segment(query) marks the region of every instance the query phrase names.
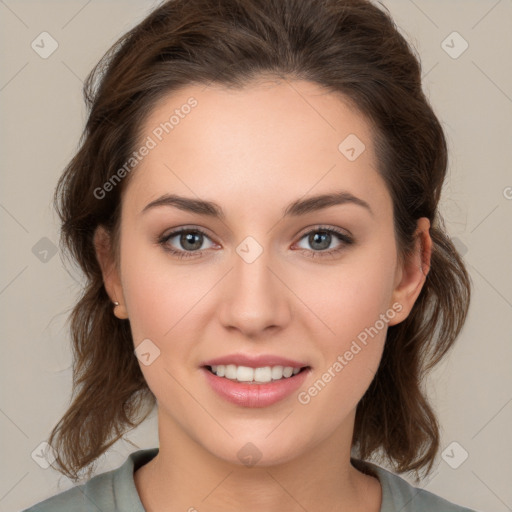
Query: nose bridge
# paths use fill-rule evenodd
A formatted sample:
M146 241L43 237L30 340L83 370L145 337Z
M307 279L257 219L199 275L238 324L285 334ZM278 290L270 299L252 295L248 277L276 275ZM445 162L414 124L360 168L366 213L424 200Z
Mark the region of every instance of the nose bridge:
M253 334L269 326L282 325L286 321L287 315L286 299L283 284L276 278L272 263L275 259L270 248L262 244L253 236L248 236L237 245L233 256L233 269L230 273L229 288L224 290L223 306L221 310L222 322L226 325L235 326L243 331L253 331ZM270 237L265 237L267 243Z
M276 290L273 289L275 284L272 282L274 278L269 268L273 259L268 241L264 245L258 241L255 237L249 235L239 243L235 250L233 276L235 283L234 289L238 298L245 297L245 299L252 297L256 300L264 299L267 304L276 296Z

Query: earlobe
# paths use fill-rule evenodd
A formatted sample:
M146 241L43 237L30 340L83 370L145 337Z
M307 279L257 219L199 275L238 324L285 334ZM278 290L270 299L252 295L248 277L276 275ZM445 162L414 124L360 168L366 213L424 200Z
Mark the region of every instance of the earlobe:
M400 314L395 316L394 320L389 322L389 325L394 325L400 323L408 316L414 305L422 289L429 271L431 258L432 246L432 242L429 231L430 229L430 222L428 218L424 217L417 220L417 228L415 232L415 244L413 252L407 256L405 261L397 266L397 282L392 297L391 304L399 303L401 306Z
M111 242L111 238L109 234L103 226L99 226L96 230L94 236L94 245L97 259L101 269L104 286L113 304L113 312L116 317L120 319L127 319L128 315L126 309L119 272L115 260Z
M116 301L114 301L113 312L116 317L120 319L128 319L128 315L125 306Z

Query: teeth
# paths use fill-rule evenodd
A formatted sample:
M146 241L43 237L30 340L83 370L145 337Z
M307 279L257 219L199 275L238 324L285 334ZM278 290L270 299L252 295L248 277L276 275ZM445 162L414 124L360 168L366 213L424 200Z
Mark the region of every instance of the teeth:
M284 378L288 378L300 372L300 368L277 366L270 367L270 366L254 368L230 364L226 365L215 365L211 366L212 372L218 376L241 382L256 382L265 383Z

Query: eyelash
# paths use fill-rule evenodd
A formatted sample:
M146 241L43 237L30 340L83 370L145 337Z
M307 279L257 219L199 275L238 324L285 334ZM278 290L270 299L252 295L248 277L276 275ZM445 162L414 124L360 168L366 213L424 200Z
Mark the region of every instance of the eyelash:
M300 249L301 252L307 253L307 256L313 258L333 256L345 249L345 246L349 246L355 242L350 236L335 228L327 228L319 225L318 227L303 234L299 240L301 240L310 234L319 232L333 234L343 243L338 248L329 250L315 251L304 249ZM167 244L170 239L183 233L190 233L201 234L209 238L210 238L205 232L198 228L182 228L162 236L158 240L158 244L162 246L165 251L180 259L187 258L195 258L202 257L202 251L189 251L177 250L170 248Z

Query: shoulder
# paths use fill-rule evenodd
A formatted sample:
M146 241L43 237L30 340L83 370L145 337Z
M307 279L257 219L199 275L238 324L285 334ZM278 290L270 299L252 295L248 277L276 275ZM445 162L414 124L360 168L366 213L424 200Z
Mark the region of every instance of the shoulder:
M115 512L119 511L128 512L144 512L135 487L133 476L135 469L152 459L159 452L157 448L133 452L122 465L116 469L96 475L84 484L78 485L34 505L21 512L99 512Z
M382 488L382 504L380 512L393 512L396 510L403 512L477 512L479 511L461 506L447 500L433 493L409 484L405 479L375 464L365 461L356 460L354 465L359 469L368 471L378 477Z
M43 512L88 511L85 494L83 492L84 485L80 486L77 486L36 504L27 509L26 509L21 512Z
M102 510L102 512L109 512L115 510L112 506L113 484L113 474L116 471L109 471L95 476L86 483L81 485L77 485L67 490L34 505L21 512L88 512L94 510Z
M101 473L90 480L86 484L78 485L34 505L22 512L83 512L100 508L104 512L108 512L114 509L105 507L105 503L101 505L97 502L105 502L105 497L109 492L111 488L111 478L109 478L108 473Z

